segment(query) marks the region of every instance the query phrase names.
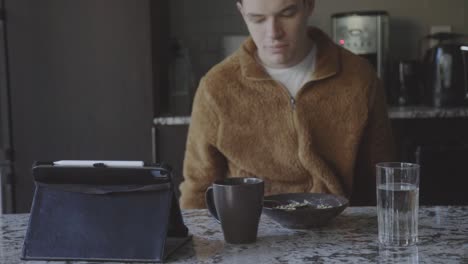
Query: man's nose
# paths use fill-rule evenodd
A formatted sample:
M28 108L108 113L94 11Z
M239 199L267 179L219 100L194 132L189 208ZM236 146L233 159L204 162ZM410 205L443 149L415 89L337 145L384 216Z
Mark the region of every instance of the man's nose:
M276 18L271 18L267 23L267 36L272 39L277 39L281 38L283 34L283 30L281 24L281 22Z

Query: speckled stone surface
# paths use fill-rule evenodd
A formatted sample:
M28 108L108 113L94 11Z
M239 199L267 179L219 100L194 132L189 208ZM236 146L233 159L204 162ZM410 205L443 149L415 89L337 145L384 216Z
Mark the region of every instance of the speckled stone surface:
M189 116L173 116L169 117L160 117L154 118L153 123L155 125L163 125L161 126L168 125L186 125L190 124L191 117Z
M404 119L427 118L468 118L468 107L441 108L430 107L420 106L408 106L406 107L390 107L388 112L391 119Z
M231 245L224 242L220 225L204 210L192 210L183 212L185 222L193 235L193 240L178 251L166 261L170 263L238 263L243 264L258 263L442 263L446 264L455 263L468 263L468 206L463 207L421 207L419 217L419 245L409 248L394 248L388 249L379 247L377 240L377 228L376 209L372 207L351 207L347 209L327 226L322 228L306 230L290 230L282 227L263 215L260 224L257 243L248 245ZM20 256L23 239L27 227L28 215L5 215L0 218L1 235L0 240L0 263L4 264L23 263L92 263L90 262L53 262L21 261Z

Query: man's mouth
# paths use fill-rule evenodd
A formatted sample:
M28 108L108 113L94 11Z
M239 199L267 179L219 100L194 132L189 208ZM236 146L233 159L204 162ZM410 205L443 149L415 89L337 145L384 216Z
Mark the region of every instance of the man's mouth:
M283 51L287 48L288 45L286 44L274 44L276 45L267 46L270 51L274 53L279 53Z

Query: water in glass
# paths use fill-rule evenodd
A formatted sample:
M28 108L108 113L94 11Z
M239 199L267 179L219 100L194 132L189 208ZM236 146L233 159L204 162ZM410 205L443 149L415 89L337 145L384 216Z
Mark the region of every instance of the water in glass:
M377 201L379 237L379 242L385 245L407 246L416 244L418 239L418 211L419 189L417 185L406 183L388 183L384 184L379 184L377 192Z

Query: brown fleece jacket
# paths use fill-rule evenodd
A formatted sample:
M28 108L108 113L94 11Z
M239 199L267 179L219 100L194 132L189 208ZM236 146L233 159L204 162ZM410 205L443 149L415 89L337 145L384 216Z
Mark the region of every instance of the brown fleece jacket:
M375 196L374 166L376 162L393 160L393 148L390 128L383 89L373 69L368 62L336 45L320 30L311 27L309 34L317 47L316 68L309 81L298 92L294 104L285 88L271 78L255 59L256 46L250 37L238 51L211 69L201 81L195 97L184 162L184 180L180 187L181 193L180 203L182 208L205 208L204 192L215 180L227 177L238 177L253 176L265 180L265 195L296 192L311 192L332 193L349 197L353 194L356 201Z

